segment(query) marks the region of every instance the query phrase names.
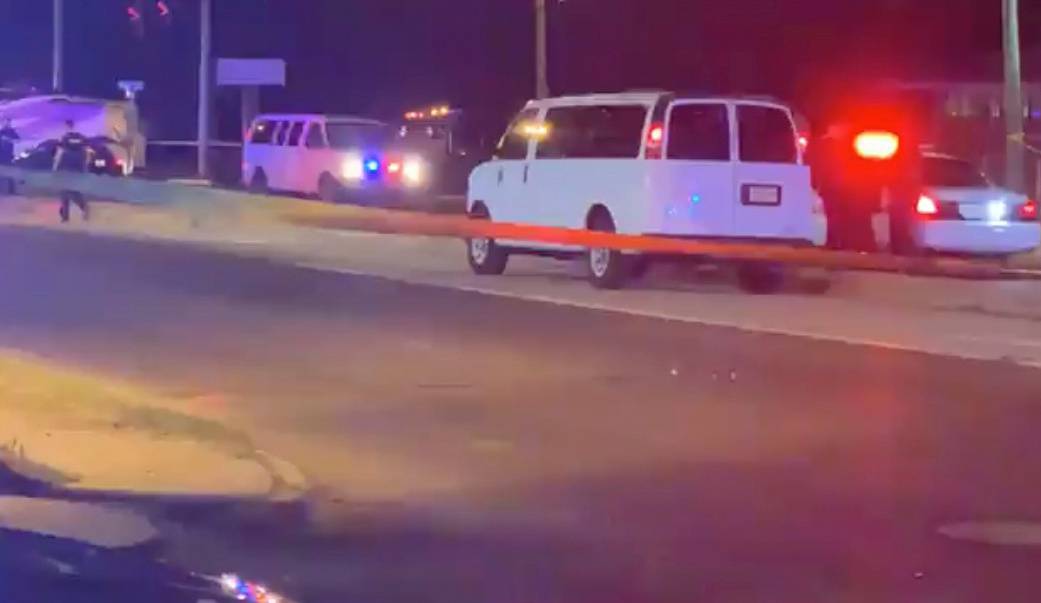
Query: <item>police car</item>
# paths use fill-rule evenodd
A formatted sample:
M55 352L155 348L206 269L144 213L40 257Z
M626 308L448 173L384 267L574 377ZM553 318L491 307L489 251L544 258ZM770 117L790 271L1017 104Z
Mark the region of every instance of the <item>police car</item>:
M930 251L988 255L1006 255L1029 251L1041 245L1041 227L1038 203L1024 195L993 185L972 162L953 156L925 151L922 156L922 192L914 208L915 219L911 225L911 235L917 248Z
M419 155L396 150L394 133L389 125L380 121L360 117L311 114L268 114L259 116L253 123L244 145L242 179L245 186L257 192L272 190L317 197L330 202L350 201L365 202L376 200L382 195L422 190L429 180L429 168Z
M566 97L531 101L516 117L500 142L494 159L477 167L470 176L467 204L470 218L496 221L640 235L725 239L812 246L825 243L826 225L819 198L813 189L790 107L773 100L741 97L681 95L652 91ZM477 274L502 274L511 253L533 253L554 256L584 253L591 283L598 288L617 288L647 259L609 249L589 249L528 241L475 238L468 241L468 260ZM738 273L747 289L769 290L781 285L776 266L743 265Z

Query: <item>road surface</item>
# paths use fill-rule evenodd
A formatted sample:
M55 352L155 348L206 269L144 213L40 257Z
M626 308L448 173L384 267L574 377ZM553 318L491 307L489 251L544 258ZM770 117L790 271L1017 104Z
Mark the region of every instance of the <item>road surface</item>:
M0 345L153 388L184 400L185 409L232 424L261 447L299 466L313 487L303 509L234 513L178 512L159 518L170 555L214 572L230 567L263 575L307 601L697 601L701 602L852 601L1035 601L1041 552L1041 519L1041 372L1009 362L971 360L565 306L288 265L182 246L22 228L0 227ZM982 544L975 539L1003 536L1025 541L1017 546ZM1017 522L994 534L993 521Z

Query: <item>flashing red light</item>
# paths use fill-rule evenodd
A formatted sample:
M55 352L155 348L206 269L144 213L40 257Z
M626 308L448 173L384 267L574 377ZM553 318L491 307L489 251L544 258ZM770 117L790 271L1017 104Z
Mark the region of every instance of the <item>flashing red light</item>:
M402 166L401 162L397 161L393 161L387 164L387 170L389 174L397 174L401 172Z
M131 21L137 22L141 20L141 14L139 10L133 6L127 7L127 14Z
M664 136L664 125L656 122L652 124L648 132L646 148L646 158L651 159L661 159Z
M659 144L663 141L664 135L664 131L663 127L659 125L656 125L651 128L649 135L649 141L654 144Z
M916 204L916 211L919 215L926 216L932 216L939 213L939 207L936 201L930 197L923 194L919 198Z
M1039 213L1038 203L1032 199L1028 199L1019 209L1019 219L1028 221L1037 220Z
M798 146L802 149L806 149L809 144L809 140L806 135L800 134L797 138L797 142Z
M161 17L168 17L170 14L170 9L167 3L162 0L157 0L156 7Z
M888 160L893 158L897 153L900 147L900 139L896 134L886 131L864 131L857 135L854 141L854 148L858 156L865 159L876 160Z

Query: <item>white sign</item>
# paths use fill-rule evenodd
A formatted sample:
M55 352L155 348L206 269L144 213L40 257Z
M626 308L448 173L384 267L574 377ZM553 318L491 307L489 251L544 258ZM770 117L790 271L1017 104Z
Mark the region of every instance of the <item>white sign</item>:
M138 80L121 80L116 84L119 88L128 94L134 94L142 92L145 88L145 82Z
M285 86L286 78L286 62L281 59L239 59L223 58L218 60L217 67L217 84L221 86Z

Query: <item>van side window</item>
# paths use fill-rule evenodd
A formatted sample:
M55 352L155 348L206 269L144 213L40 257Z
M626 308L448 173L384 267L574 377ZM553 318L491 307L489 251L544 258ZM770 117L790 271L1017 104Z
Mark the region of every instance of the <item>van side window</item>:
M667 137L668 141L667 158L672 159L699 161L730 161L730 130L726 104L680 104L672 107L669 117Z
M269 144L271 143L274 130L275 122L268 120L262 120L256 122L253 127L250 142L254 144Z
M308 129L305 141L305 147L312 149L316 149L325 148L326 144L321 123L311 123Z
M538 109L526 109L517 115L510 124L506 132L500 140L496 150L495 157L499 159L509 160L526 159L530 137L524 130L525 126L533 122L538 116Z
M642 136L648 108L641 106L623 106L605 105L565 107L550 109L546 115L547 134L538 142L536 158L637 158L641 146Z
M744 162L773 163L796 163L798 158L796 136L791 120L786 112L777 108L752 105L740 105L738 109L740 160Z
M298 145L303 132L304 122L294 122L289 131L287 145L293 147L299 146Z
M278 124L274 138L274 144L282 147L285 143L288 135L289 126L289 122L283 121Z

